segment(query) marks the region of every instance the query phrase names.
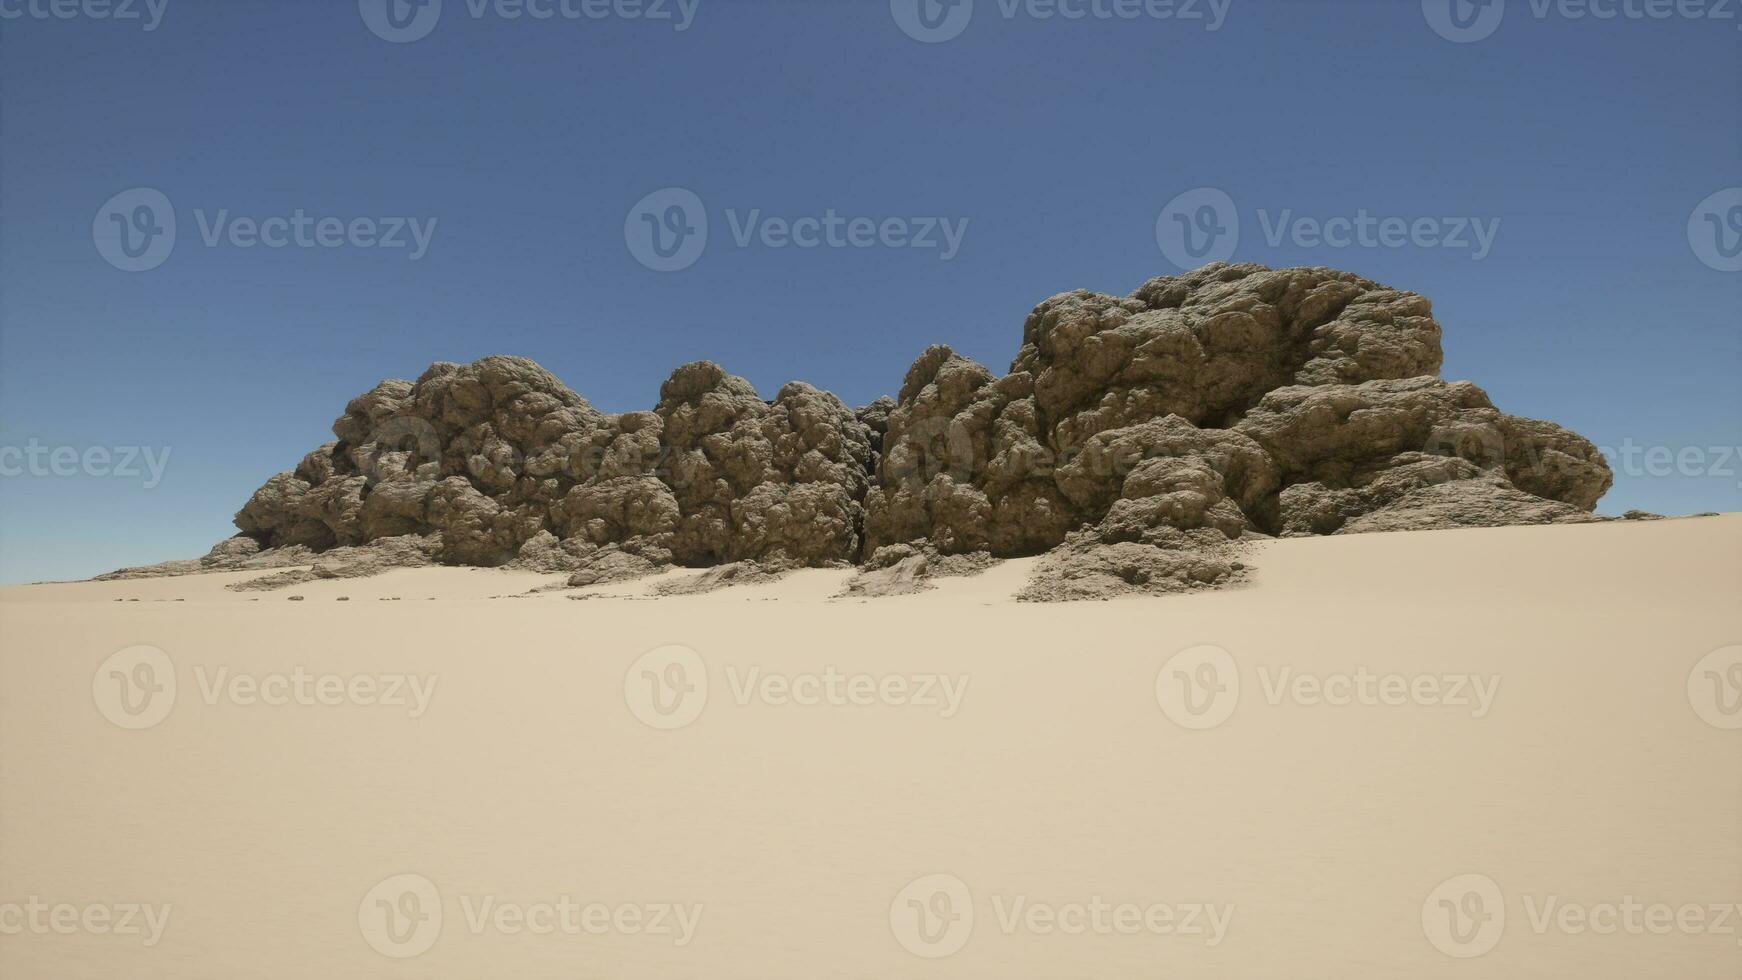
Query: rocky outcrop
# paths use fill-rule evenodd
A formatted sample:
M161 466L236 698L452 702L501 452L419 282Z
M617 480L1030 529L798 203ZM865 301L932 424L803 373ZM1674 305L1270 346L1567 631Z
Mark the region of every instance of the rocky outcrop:
M1446 529L1464 527L1492 527L1512 525L1591 522L1599 519L1588 512L1568 504L1539 497L1515 488L1497 478L1486 477L1427 485L1411 489L1395 499L1346 523L1337 533Z
M96 576L97 581L127 580L212 572L233 572L277 569L312 564L320 554L301 544L265 549L258 540L240 533L220 542L199 559L172 560L152 565L124 568Z
M909 370L894 408L890 411L875 483L867 498L866 543L869 551L890 544L928 538L943 554L987 550L1002 554L1028 553L1055 545L1071 525L1072 516L1046 471L1049 455L1033 398L1031 376L1016 372L998 380L985 368L939 344L927 349Z
M664 477L674 494L680 514L672 545L675 561L689 566L753 560L809 565L849 560L857 555L871 453L868 427L835 396L798 381L784 386L771 403L762 401L747 380L729 375L712 362L698 362L680 367L662 387L657 413L663 421L668 470Z
M860 570L848 582L841 596L856 598L876 598L915 593L931 589L933 580L938 578L973 575L991 566L996 560L987 552L943 555L923 539L912 544L904 543L880 547L865 562Z
M339 546L316 556L309 566L289 568L274 574L232 583L225 587L233 591L263 591L320 580L367 577L398 568L419 567L431 564L432 540L414 535L379 538L361 546Z
M235 516L240 536L182 571L261 567L278 560L337 573L394 560L519 567L569 575L574 586L598 584L678 565L724 569L696 585L752 581L768 570L865 563L849 594L912 592L963 555L969 569L997 557L1046 554L1029 597L1083 597L1199 588L1239 580L1243 542L1278 536L1586 520L1612 478L1594 445L1554 423L1503 414L1475 384L1439 379L1442 331L1426 298L1331 269L1217 264L1184 275L1153 278L1124 298L1080 289L1044 300L1026 319L1018 353L1003 376L939 344L923 351L896 394L854 410L826 391L794 381L765 401L749 383L707 360L681 366L663 383L653 411L603 414L532 361L511 356L433 365L415 381L387 380L349 402L329 441L262 485Z
M1216 531L1183 531L1166 527L1140 541L1110 542L1093 530L1072 533L1065 543L1045 554L1020 598L1031 601L1059 601L1113 598L1125 594L1169 594L1227 585L1240 580L1246 568L1236 547Z
M795 568L791 564L779 561L767 562L738 561L714 566L699 574L656 584L653 590L658 595L678 596L703 594L734 586L763 584L779 580Z

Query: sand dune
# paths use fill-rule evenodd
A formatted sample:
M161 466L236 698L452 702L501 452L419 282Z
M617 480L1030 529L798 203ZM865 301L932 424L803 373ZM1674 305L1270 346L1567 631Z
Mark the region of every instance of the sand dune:
M1742 514L1715 518L1287 539L1260 545L1251 583L1228 591L1071 604L1016 603L1033 561L1015 560L914 596L838 600L850 571L817 570L701 595L651 598L650 581L528 594L565 576L449 568L414 569L263 593L224 589L252 573L0 588L0 976L65 978L490 976L711 978L1012 977L1737 977L1742 951Z

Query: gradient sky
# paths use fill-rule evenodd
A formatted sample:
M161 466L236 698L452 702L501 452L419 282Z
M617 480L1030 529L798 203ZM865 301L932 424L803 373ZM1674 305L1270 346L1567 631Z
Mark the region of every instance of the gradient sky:
M1157 218L1180 194L1207 186L1227 193L1241 222L1236 260L1335 266L1430 296L1445 330L1445 377L1476 380L1505 412L1554 419L1608 448L1641 447L1600 510L1742 511L1742 458L1705 448L1742 446L1742 276L1688 230L1701 201L1742 183L1742 4L1725 19L1582 18L1512 0L1491 37L1456 44L1437 34L1417 0L1232 0L1217 31L1201 18L1048 18L981 0L958 37L924 44L905 34L889 0L700 0L687 30L639 17L520 19L449 0L425 38L398 44L373 34L357 0L168 0L159 22L41 16L52 0L0 0L0 78L0 447L151 447L163 474L17 472L0 478L0 582L83 577L115 567L204 553L255 487L324 440L346 401L386 377L416 377L428 363L510 352L535 358L605 411L650 408L672 367L705 356L752 380L767 397L788 379L806 379L856 404L893 391L924 346L941 341L1002 371L1016 350L1025 313L1046 296L1079 286L1120 293L1175 268L1158 241ZM968 219L959 249L738 246L731 222L759 209L761 216ZM434 219L428 249L207 246L200 220L287 217ZM1473 219L1495 231L1491 249L1419 243L1340 247L1265 233L1287 210L1291 218ZM111 196L141 186L163 192L175 210L176 246L156 269L127 273L106 262L92 229ZM676 273L646 268L625 240L637 201L668 186L691 190L706 206L710 238L698 261ZM1649 446L1702 450L1686 474L1645 461ZM1716 198L1720 221L1742 197Z

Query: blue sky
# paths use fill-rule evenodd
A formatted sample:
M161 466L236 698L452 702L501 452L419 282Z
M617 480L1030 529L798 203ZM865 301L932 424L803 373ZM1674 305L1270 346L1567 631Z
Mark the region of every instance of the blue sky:
M677 0L620 2L455 0L383 21L378 0L134 0L139 19L97 18L98 0L0 0L0 446L16 449L0 486L0 582L80 577L123 565L204 553L255 486L324 440L346 400L384 377L415 377L429 362L510 353L534 357L605 411L650 408L671 368L712 357L771 395L785 380L806 379L856 404L893 391L919 350L941 341L1002 371L1017 348L1024 314L1047 295L1080 286L1121 293L1168 271L1169 207L1195 221L1206 187L1223 192L1239 225L1235 260L1336 266L1430 296L1446 332L1446 376L1479 382L1505 411L1557 420L1609 448L1637 447L1600 510L1742 511L1742 354L1742 279L1728 257L1742 225L1742 134L1742 4L1654 19L1657 0L1597 0L1607 19L1532 0L1464 10L1480 39L1457 43L1435 32L1434 0L1144 2L1052 0L979 0L920 19L910 0ZM663 273L637 237L670 218L670 187L689 191L709 225L706 245L687 267ZM160 191L177 226L172 250L149 271L124 272L119 229L144 244L133 188ZM115 472L127 447L150 448L162 474ZM112 452L59 477L49 451ZM796 232L809 241L832 213L835 245L776 247ZM1363 215L1371 232L1364 244L1339 233Z

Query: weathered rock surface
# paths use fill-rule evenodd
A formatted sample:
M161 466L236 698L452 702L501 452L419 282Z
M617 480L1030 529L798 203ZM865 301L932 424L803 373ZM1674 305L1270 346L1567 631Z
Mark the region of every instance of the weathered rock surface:
M933 588L933 579L976 574L997 562L988 552L942 555L924 539L912 544L904 543L884 546L869 557L856 575L848 582L841 596L856 598L872 598L917 593Z
M289 568L273 574L229 584L226 588L232 591L261 591L318 580L367 577L398 568L419 567L432 564L431 554L435 549L434 540L413 535L376 539L364 545L336 547L317 556L310 567Z
M1586 520L1612 478L1594 445L1554 423L1503 414L1475 384L1439 379L1442 331L1426 298L1334 270L1220 264L1148 281L1125 298L1080 289L1048 298L1030 313L1011 370L1002 376L940 344L923 351L895 396L853 410L829 392L795 381L765 401L748 382L705 360L681 366L663 383L654 410L605 415L529 359L502 356L430 366L415 382L390 379L352 400L332 426L335 437L260 487L235 517L240 534L201 560L112 573L115 577L307 565L313 577L353 574L398 561L517 567L567 575L576 587L648 574L673 564L717 569L681 587L714 588L795 568L865 563L846 594L892 594L926 587L927 579L1008 556L1046 554L1027 598L1076 598L1209 587L1240 578L1242 542L1266 537Z
M198 559L178 559L146 566L125 568L95 576L95 581L127 580L213 572L234 572L279 569L313 564L319 557L319 553L304 546L294 545L265 549L258 540L239 534L215 544L205 556Z
M1228 585L1240 580L1246 568L1235 546L1218 531L1184 531L1166 527L1140 541L1110 542L1093 530L1072 533L1064 544L1046 553L1020 598L1029 601L1058 601L1104 599L1131 593L1168 594Z
M1387 504L1346 523L1336 532L1341 534L1401 530L1428 530L1464 527L1491 527L1512 525L1591 522L1601 519L1574 506L1532 495L1496 479L1488 478L1439 483L1411 489Z
M653 589L656 594L673 596L702 594L729 587L762 584L776 581L790 573L796 566L783 562L738 561L714 566L699 574L659 583Z

